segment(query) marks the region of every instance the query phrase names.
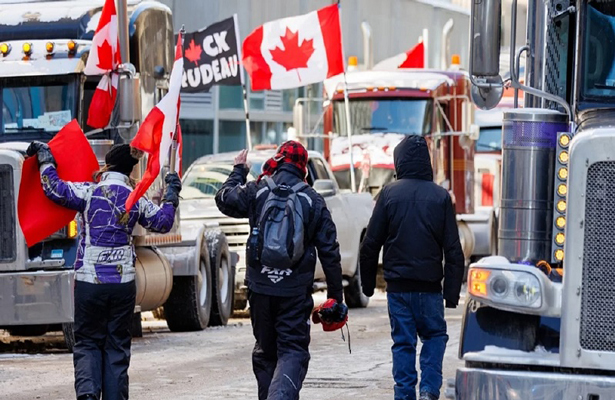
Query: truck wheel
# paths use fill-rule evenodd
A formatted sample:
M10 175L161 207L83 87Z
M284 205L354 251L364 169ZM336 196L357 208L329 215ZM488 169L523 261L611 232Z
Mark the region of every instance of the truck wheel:
M362 291L361 283L360 268L360 263L358 258L356 271L349 283L344 289L344 295L346 303L349 308L366 308L369 302L369 297L365 296Z
M211 312L212 292L211 272L207 250L205 246L202 247L199 268L197 276L174 276L173 283L173 287L169 298L164 306L164 313L170 330L176 332L197 331L205 329L209 322Z
M206 237L209 251L210 263L212 270L212 297L213 295L211 318L210 316L209 326L226 326L233 310L233 302L235 282L235 271L231 264L231 258L226 237L220 230L211 230L206 233Z
M75 341L74 333L73 328L74 330L74 324L72 323L65 323L63 324L62 325L62 330L66 346L69 353L73 353L74 349Z
M31 325L17 326L7 327L6 329L11 336L41 336L47 333L49 329L49 325L46 324L42 325Z

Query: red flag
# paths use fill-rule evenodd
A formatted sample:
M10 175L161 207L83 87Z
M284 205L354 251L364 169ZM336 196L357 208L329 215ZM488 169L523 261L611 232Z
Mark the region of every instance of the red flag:
M166 165L169 160L170 152L174 136L177 143L175 170L181 173L181 133L178 122L180 102L179 96L182 82L183 66L182 43L182 36L180 32L177 43L175 59L169 83L169 90L157 106L153 108L143 122L131 144L131 146L148 153L148 159L147 168L141 180L126 201L126 210L130 210L145 193L160 173L162 167Z
M119 49L117 17L114 0L106 0L102 10L101 16L96 30L92 40L92 45L84 71L86 75L103 75L99 84L94 92L88 114L88 119L87 124L94 128L103 128L108 125L114 107L117 94L118 76L113 72L121 62L121 57Z
M406 58L397 68L424 68L425 61L425 50L423 42L420 42L407 52L406 53Z
M242 59L244 66L250 77L253 90L278 89L285 89L303 86L321 81L344 72L339 6L334 4L304 15L271 21L255 29L245 40L242 47Z
M67 225L75 216L75 212L54 203L45 196L42 188L40 174L36 157L31 157L26 160L23 165L18 201L18 218L28 246L34 245ZM77 121L73 120L57 133L49 143L53 155L57 164L57 171L60 178L67 181L78 182L92 181L92 174L99 169L98 161ZM79 153L79 157L74 156Z

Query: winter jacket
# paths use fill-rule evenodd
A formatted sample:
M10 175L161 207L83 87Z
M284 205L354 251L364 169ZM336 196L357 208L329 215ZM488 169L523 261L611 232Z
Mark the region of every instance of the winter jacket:
M374 292L380 249L384 244L384 277L387 283L387 292L442 292L441 282L444 277L444 296L448 307L455 307L458 303L464 269L464 258L460 244L455 214L449 192L433 182L433 175L428 148L424 138L417 136L407 136L394 150L394 159L397 181L386 185L379 195L360 250L360 261L363 292L370 297ZM443 253L446 260L443 268Z
M309 196L312 202L311 208L305 198L299 196L305 210L309 207L310 214L305 226L306 238L305 253L294 268L284 270L252 264L248 265L246 279L248 288L256 293L287 297L295 296L312 291L316 261L316 248L325 274L328 288L328 297L342 303L343 295L341 260L335 226L324 199L310 187L301 191ZM216 203L220 211L225 215L236 218L248 218L251 230L257 224L267 195L257 196L259 190L267 188L266 180L246 182L246 178L249 171L245 165L236 165L229 177L216 195ZM278 185L284 184L292 187L302 180L301 173L297 167L284 163L271 178Z
M102 175L99 183L74 183L61 180L52 164L45 164L40 167L43 190L49 199L62 206L79 212L80 224L80 236L75 265L75 280L91 283L123 283L133 281L135 276L135 254L132 239L132 232L137 223L154 232L166 233L172 228L175 216L175 208L169 203L164 203L159 207L145 198L141 198L130 211L127 224L118 221L125 212L125 202L132 189L126 176L116 172L107 172Z

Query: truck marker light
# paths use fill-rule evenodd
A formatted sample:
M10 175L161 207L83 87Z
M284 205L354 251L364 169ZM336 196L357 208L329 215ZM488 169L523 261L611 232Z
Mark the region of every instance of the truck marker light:
M562 151L559 155L559 160L562 164L566 164L568 162L569 156L567 151Z
M563 260L564 256L564 251L561 249L559 249L555 251L554 256L556 260L561 261Z
M569 145L570 141L570 136L566 134L564 134L560 136L559 143L562 147L566 147Z
M0 51L4 57L5 56L8 55L11 49L11 47L10 45L6 43L2 43L1 45L0 43Z
M31 55L32 51L32 44L28 42L27 42L22 45L22 49L23 53L27 56Z
M561 216L556 219L556 226L561 229L563 229L564 228L566 224L566 220L565 217Z
M565 196L567 193L567 188L566 184L560 184L558 187L557 191L560 196Z
M486 283L482 282L476 282L474 283L473 283L470 289L470 293L476 296L487 296L487 288Z
M559 232L555 237L555 242L559 245L560 245L564 244L565 240L565 236L564 233Z
M78 233L77 224L78 223L74 220L72 220L69 224L67 228L68 237L71 238L71 239L76 237Z
M53 53L55 46L53 42L47 42L46 45L46 50L49 54Z
M75 41L71 40L67 43L67 45L69 53L73 54L75 53L77 48L77 44Z
M559 200L556 206L558 211L562 213L566 211L566 201L564 200Z
M558 173L558 177L563 180L566 180L568 175L568 173L567 168L563 167L559 169Z

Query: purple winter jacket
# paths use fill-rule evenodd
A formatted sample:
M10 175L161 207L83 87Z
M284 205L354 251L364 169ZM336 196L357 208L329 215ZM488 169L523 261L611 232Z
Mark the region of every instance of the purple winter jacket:
M75 265L75 280L98 284L131 282L135 279L135 254L132 239L132 232L137 223L154 232L166 233L172 228L175 216L175 209L171 203L163 203L161 207L142 197L130 210L128 222L124 224L119 221L125 210L125 202L132 190L127 176L116 172L107 172L102 175L99 183L84 182L80 183L67 182L60 179L53 164L45 164L40 167L43 190L48 198L59 205L79 212L81 225L79 245Z

